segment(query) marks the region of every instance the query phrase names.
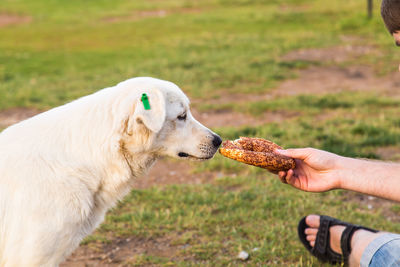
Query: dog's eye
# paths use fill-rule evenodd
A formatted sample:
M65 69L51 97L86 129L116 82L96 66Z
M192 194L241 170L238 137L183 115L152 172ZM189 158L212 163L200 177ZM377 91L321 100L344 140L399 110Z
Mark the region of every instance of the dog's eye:
M177 119L180 120L186 120L187 114L185 113L183 114L178 116Z

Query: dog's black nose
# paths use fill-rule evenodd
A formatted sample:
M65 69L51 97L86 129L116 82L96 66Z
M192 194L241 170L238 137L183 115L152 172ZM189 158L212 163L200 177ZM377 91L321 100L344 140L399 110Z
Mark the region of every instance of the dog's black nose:
M215 147L219 147L221 144L222 143L222 139L217 135L213 135L213 140L212 142Z

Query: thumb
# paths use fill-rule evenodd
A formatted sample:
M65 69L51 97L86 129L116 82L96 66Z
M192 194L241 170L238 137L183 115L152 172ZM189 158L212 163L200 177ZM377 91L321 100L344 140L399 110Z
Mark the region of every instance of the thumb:
M312 149L310 148L296 148L294 149L288 149L284 150L278 149L274 151L277 152L277 153L285 156L297 159L304 160L309 157L312 152Z

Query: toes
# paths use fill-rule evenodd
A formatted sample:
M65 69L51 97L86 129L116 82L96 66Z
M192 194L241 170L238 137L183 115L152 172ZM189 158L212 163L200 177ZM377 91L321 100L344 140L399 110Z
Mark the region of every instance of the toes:
M306 224L312 228L318 228L320 224L320 216L316 215L308 215L306 218Z
M307 241L315 241L316 239L316 235L307 235L306 237Z
M306 235L317 235L318 229L316 228L306 228L304 232L305 232Z
M318 231L318 229L316 228L306 228L305 231L306 236L306 240L309 241L310 245L313 247L315 242Z
M320 224L320 216L316 215L310 215L306 217L306 223L309 227L305 229L306 239L309 243L311 247L314 247L316 238L318 232L318 228Z

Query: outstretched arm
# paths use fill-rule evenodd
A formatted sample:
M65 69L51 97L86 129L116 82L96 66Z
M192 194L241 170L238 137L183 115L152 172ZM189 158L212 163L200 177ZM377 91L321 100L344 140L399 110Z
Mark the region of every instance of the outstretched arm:
M311 148L277 150L278 153L294 158L296 162L296 168L285 172L281 171L278 175L282 182L287 183L300 190L314 192L322 192L334 189L344 189L393 200L400 202L400 164L349 158L340 156L329 152Z

